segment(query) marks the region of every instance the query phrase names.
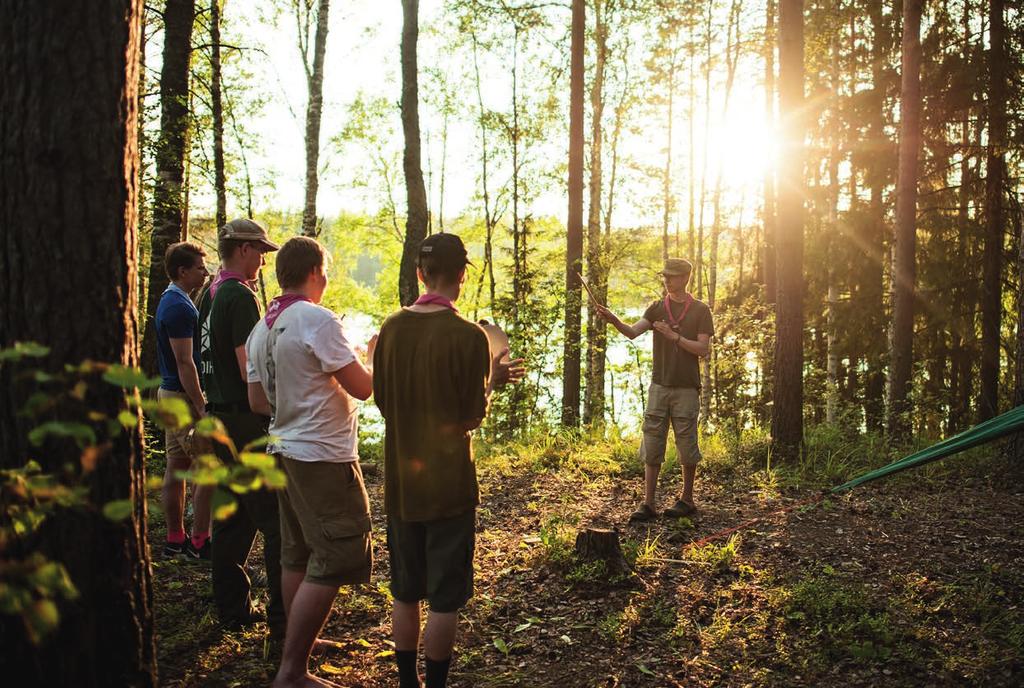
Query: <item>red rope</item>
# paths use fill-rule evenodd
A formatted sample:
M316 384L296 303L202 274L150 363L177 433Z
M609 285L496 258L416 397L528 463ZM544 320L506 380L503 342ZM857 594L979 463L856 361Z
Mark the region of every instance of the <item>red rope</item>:
M743 522L736 526L721 530L698 540L685 545L684 550L691 550L702 546L710 542L726 536L748 527L760 521L787 513L796 509L821 502L828 493L822 492L808 499L796 503L766 515L758 516Z

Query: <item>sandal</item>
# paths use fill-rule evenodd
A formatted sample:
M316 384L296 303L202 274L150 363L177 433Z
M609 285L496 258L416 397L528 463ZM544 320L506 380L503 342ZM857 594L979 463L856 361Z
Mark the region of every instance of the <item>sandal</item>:
M664 511L664 516L672 518L679 518L691 516L697 512L697 508L692 504L680 499L675 502L673 506Z
M657 512L645 503L642 503L629 517L629 522L643 522L650 521L657 518Z

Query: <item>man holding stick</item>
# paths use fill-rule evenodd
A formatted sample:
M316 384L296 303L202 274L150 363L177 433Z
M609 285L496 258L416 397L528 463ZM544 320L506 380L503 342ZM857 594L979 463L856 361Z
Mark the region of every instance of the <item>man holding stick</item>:
M684 480L682 496L664 514L670 517L690 516L697 511L692 497L697 464L701 459L697 435L701 379L698 359L708 355L711 337L714 333L712 315L708 305L695 299L686 289L693 266L684 259L668 258L661 273L666 293L663 299L652 302L639 320L631 325L625 323L590 294L592 306L602 318L631 340L653 328L656 332L653 341L653 373L644 420L640 456L645 466L645 500L630 517L630 521L649 521L657 516L656 496L657 484L666 449L668 428L671 422Z

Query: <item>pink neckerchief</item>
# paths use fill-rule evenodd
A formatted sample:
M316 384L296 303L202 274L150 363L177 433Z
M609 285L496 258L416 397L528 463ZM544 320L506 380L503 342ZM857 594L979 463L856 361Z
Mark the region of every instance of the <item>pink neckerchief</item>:
M276 320L287 308L301 301L312 302L309 298L302 294L291 293L287 293L274 298L269 305L267 311L265 318L268 329L272 327Z
M451 300L444 296L439 294L424 294L417 299L413 305L438 305L446 307L456 313L458 313L458 311Z
M666 293L664 300L664 308L666 312L666 317L670 326L675 329L680 325L685 318L688 311L694 300L691 294L687 291L684 301L684 308L682 314L677 318L673 317L670 305L671 301L670 296Z
M211 299L215 297L217 291L224 282L231 280L236 280L249 287L249 283L245 276L239 272L219 269L209 288L209 292Z

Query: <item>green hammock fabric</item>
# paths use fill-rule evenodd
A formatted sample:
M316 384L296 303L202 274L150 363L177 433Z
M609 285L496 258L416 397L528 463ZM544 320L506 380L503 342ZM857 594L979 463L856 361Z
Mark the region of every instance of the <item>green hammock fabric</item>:
M840 493L874 480L909 468L929 463L994 440L1017 431L1024 429L1024 406L1018 406L1012 410L982 423L970 429L936 444L851 480L832 489L830 493Z

